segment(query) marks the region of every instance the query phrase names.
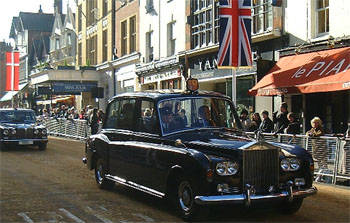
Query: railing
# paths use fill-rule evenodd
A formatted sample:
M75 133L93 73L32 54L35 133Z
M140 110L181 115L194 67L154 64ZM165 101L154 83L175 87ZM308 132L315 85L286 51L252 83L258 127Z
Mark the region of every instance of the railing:
M298 145L311 153L314 159L315 169L315 181L319 181L327 183L331 183L335 184L341 181L350 180L350 138L345 139L343 138L326 136L316 137L311 137L304 135L299 135L279 134L277 135L269 133L263 133L262 136L265 141ZM90 129L86 120L53 118L41 120L47 128L49 136L50 135L62 137L67 137L75 139L84 140L91 134ZM254 133L248 132L248 136L255 137Z

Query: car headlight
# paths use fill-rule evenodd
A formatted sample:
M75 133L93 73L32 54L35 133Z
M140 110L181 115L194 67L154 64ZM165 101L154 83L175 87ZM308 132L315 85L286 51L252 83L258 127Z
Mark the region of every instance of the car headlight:
M235 162L225 161L227 162L223 162L217 163L216 168L216 173L221 176L227 176L236 174L238 171L238 164Z
M300 167L300 161L298 159L294 158L286 158L281 160L281 165L280 163L281 168L285 171L295 171L299 169Z
M42 132L43 135L46 135L47 134L47 130L45 129L43 129Z
M3 130L3 135L6 135L6 137L9 133L9 131L10 130L7 129Z
M16 133L16 129L12 129L11 132L12 135L15 135Z
M34 134L37 134L35 135L39 134L39 130L37 129L35 129L34 132Z

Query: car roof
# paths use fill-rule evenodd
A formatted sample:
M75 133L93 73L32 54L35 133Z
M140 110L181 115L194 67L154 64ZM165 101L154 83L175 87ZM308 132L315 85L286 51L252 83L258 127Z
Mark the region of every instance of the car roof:
M148 90L146 91L122 93L117 95L110 99L110 101L112 101L118 98L123 98L127 97L136 98L149 98L155 100L159 100L175 98L182 97L201 97L205 96L210 97L220 97L231 100L229 99L231 98L227 96L217 92L207 91L201 91L195 92L176 90Z

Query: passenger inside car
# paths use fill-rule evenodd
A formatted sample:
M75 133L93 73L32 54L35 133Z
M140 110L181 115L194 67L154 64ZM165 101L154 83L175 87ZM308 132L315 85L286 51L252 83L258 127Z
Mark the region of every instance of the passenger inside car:
M216 126L215 122L211 119L211 115L209 107L206 105L202 105L204 106L199 107L198 111L198 115L199 117L196 123L195 124L196 127L209 127Z

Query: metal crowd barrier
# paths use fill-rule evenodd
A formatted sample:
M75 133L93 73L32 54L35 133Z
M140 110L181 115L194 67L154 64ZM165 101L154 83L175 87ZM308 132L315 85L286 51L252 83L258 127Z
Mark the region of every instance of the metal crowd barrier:
M311 137L304 135L279 134L277 135L269 133L263 133L262 135L265 141L298 145L310 152L313 156L315 167L315 181L335 184L341 181L350 180L350 138L345 139L343 138L324 136L318 137ZM49 119L42 119L43 124L45 125L50 135L62 137L67 137L81 140L85 140L91 133L91 131L86 120L55 118L51 118ZM249 136L254 137L254 133L250 132L246 132ZM99 130L102 128L99 125Z
M315 181L320 182L331 183L335 184L341 181L350 180L350 138L344 138L327 136L315 137L311 137L304 135L276 134L268 133L263 133L264 140L272 142L276 142L296 145L300 146L308 151L312 154L314 160L315 170ZM254 137L254 133L248 131L247 135Z
M85 140L90 134L90 129L86 120L73 119L55 118L51 118L49 119L42 119L43 124L46 126L49 135L57 136L62 137L67 137L81 140Z

